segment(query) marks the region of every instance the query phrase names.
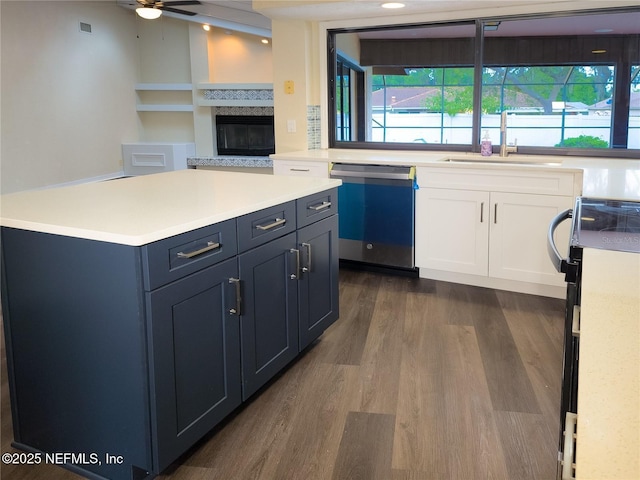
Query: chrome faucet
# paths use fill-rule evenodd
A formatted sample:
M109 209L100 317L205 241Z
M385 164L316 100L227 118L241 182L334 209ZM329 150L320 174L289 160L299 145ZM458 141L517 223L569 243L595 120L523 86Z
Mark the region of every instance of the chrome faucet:
M501 114L500 133L500 157L506 157L510 153L517 153L517 137L514 142L514 145L510 146L507 145L507 112L503 111Z

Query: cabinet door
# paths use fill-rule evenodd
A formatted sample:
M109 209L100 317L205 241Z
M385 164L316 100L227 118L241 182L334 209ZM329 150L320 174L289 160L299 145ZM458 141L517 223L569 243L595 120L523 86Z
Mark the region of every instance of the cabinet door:
M562 211L572 207L573 203L572 197L545 195L502 193L492 192L491 197L490 260L489 274L493 277L530 282L541 284L564 286L564 276L556 271L548 257L547 248L547 233L551 220ZM568 245L569 233L569 222L564 222L556 232L556 245Z
M425 268L480 275L487 275L488 267L489 193L485 192L424 188L416 191L416 265L421 268Z
M299 284L299 345L300 351L307 346L338 318L338 219L336 214L332 216L303 228L298 231L298 247L300 251L302 265Z
M243 293L241 316L241 337L243 400L247 398L298 355L298 312L297 277L296 232L287 235L246 252L239 256L240 275Z
M152 373L152 429L155 442L154 448L158 471L161 471L240 404L240 348L238 318L230 314L229 310L235 306L235 290L229 279L237 276L237 263L235 257L146 294L150 313L150 349Z

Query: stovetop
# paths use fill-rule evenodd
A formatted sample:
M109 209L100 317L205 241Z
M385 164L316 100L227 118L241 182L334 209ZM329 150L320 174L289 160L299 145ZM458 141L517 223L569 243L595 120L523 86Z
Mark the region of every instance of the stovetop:
M609 250L640 253L640 202L632 201L582 197L577 197L573 218L571 246L585 247Z

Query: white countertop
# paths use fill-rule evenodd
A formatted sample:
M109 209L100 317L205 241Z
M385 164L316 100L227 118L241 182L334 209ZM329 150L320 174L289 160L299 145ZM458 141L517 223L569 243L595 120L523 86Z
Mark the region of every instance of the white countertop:
M339 179L307 178L196 170L176 171L66 187L16 193L0 196L0 225L15 228L136 246L142 245L335 187L340 184Z
M580 480L636 480L640 478L640 254L607 251L584 248L583 255L582 296L581 307L577 442L576 447L577 463L576 478Z
M500 157L496 154L486 158L474 153L452 152L343 149L319 149L313 150L274 154L269 157L274 160L360 163L383 164L403 164L415 166L423 166L452 168L513 169L530 169L554 171L560 170L583 173L583 196L640 200L640 160L608 158L525 155L513 154L506 157ZM453 162L446 161L450 159L457 160Z

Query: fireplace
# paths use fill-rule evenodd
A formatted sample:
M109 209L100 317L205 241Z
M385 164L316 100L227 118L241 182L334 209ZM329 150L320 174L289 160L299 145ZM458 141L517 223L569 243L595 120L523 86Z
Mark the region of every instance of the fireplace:
M234 115L215 115L216 127L216 137L218 156L267 156L275 152L274 116Z

